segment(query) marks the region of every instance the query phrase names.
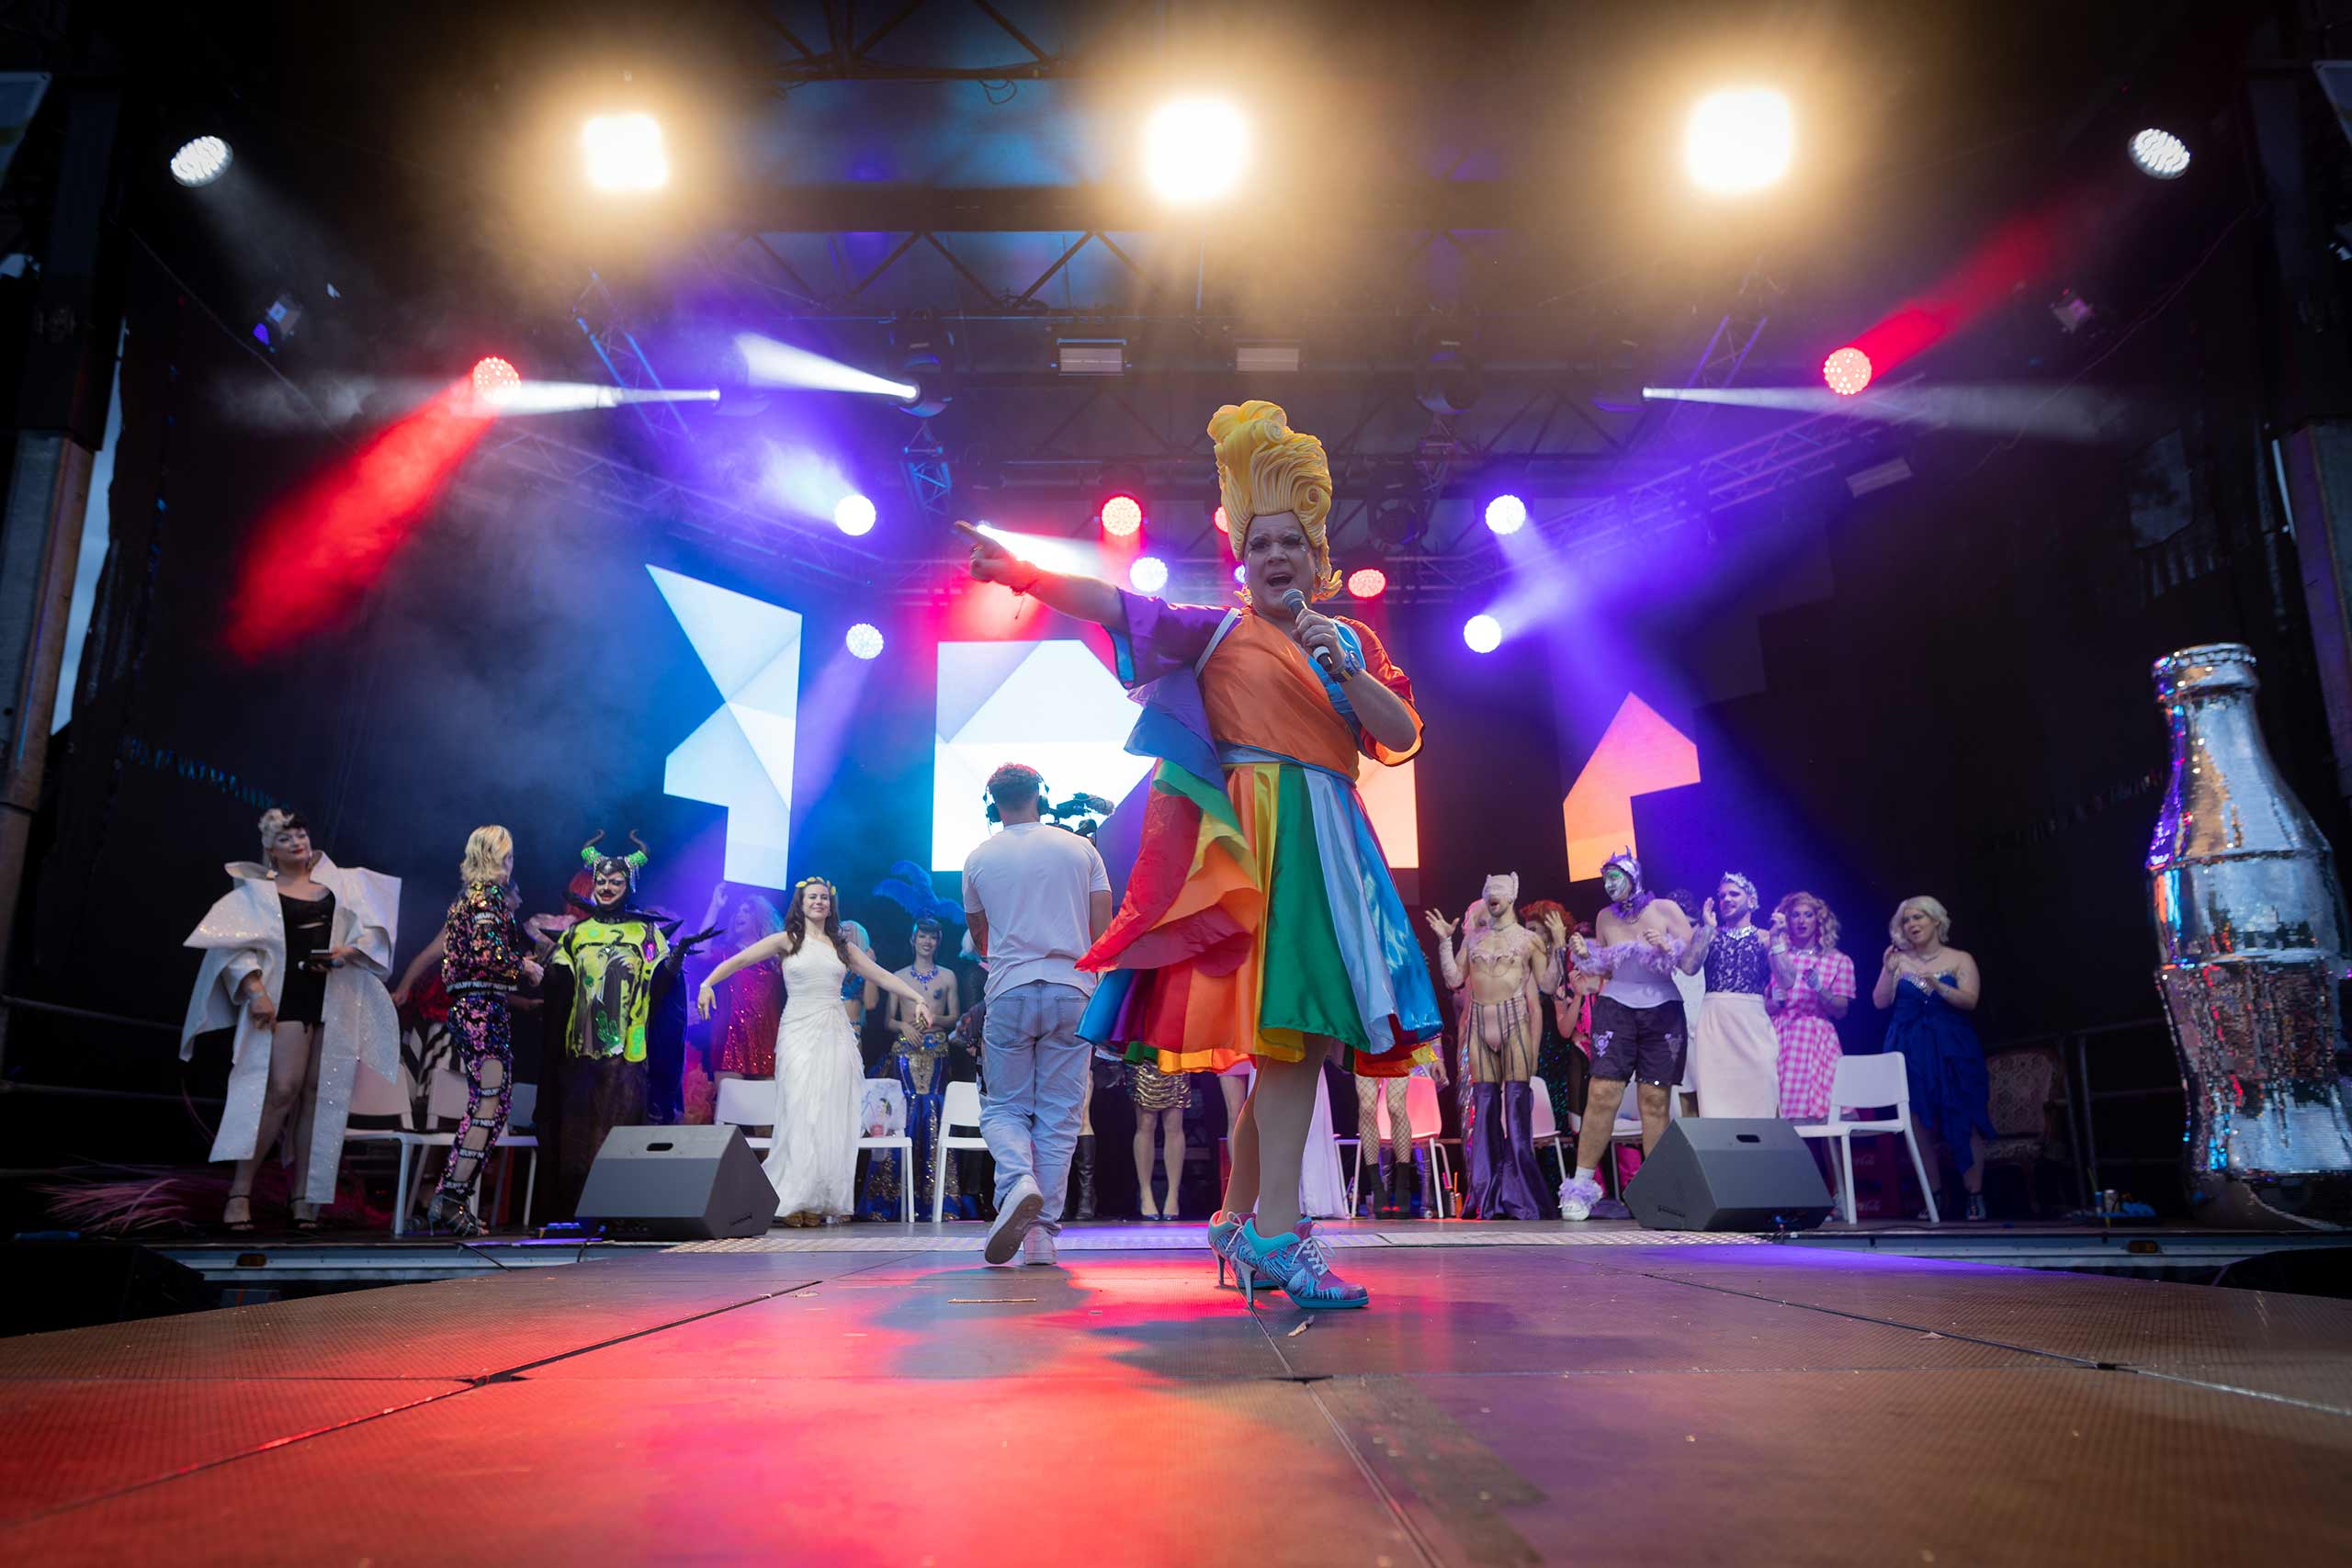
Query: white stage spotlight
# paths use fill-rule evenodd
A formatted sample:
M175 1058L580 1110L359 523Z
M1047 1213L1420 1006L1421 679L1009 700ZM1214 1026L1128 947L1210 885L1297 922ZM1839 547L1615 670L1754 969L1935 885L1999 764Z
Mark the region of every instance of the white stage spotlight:
M2180 138L2167 131L2152 128L2141 130L2132 137L2129 144L2129 153L2134 164L2151 177L2167 180L2177 178L2185 174L2191 161L2190 151Z
M1134 560L1129 569L1129 581L1135 591L1147 595L1157 594L1167 586L1169 569L1165 561L1157 557L1142 556Z
M849 629L844 640L847 651L860 660L870 660L877 658L884 649L886 640L879 629L868 623L858 623Z
M229 144L219 136L206 135L187 141L173 155L169 164L170 172L176 182L185 186L197 187L213 183L226 172L233 158Z
M842 534L852 536L860 536L871 531L876 521L877 513L876 504L865 495L854 492L843 497L835 504L832 520Z
M1186 98L1167 103L1152 115L1145 130L1145 163L1148 180L1161 198L1182 205L1206 201L1227 194L1238 184L1250 158L1250 124L1236 105L1217 99Z
M1792 112L1786 97L1767 88L1719 92L1701 100L1691 112L1685 138L1686 168L1695 184L1715 194L1735 195L1755 191L1773 183L1785 175L1792 161L1794 138Z
M650 114L636 113L590 118L583 127L582 144L587 179L597 189L613 192L649 191L666 186L670 176L670 165L660 125Z
M1472 617L1464 624L1463 635L1466 645L1475 652L1481 654L1490 653L1499 647L1502 637L1500 624L1491 615L1481 614Z

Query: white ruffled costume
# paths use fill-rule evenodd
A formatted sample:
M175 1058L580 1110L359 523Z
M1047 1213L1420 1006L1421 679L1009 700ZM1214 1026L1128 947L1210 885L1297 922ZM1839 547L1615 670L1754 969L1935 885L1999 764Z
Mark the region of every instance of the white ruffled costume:
M365 869L338 867L322 854L311 877L334 894L335 905L330 946L352 946L356 953L325 975L320 1070L305 1190L296 1197L323 1205L333 1201L354 1085L362 1066L396 1084L400 1071L398 1019L387 987L398 920L400 881ZM197 1034L233 1027L232 1064L221 1119L209 1158L217 1162L253 1158L268 1081L274 1032L257 1026L241 998L245 976L258 972L273 1003L283 998L287 954L283 916L277 886L261 865L240 862L226 867L234 883L183 944L204 953L183 1031L180 1056L189 1059ZM281 1137L291 1134L296 1119L289 1113Z

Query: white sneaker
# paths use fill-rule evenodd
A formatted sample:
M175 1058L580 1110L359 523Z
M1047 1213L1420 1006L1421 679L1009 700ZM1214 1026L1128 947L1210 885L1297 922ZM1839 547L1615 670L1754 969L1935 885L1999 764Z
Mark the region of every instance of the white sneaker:
M1042 1267L1058 1266L1055 1234L1041 1224L1032 1227L1022 1239L1022 1258L1024 1266Z
M984 1260L989 1265L1001 1266L1010 1264L1042 1212L1042 1192L1032 1177L1022 1175L1004 1201L988 1235L984 1248Z
M1604 1196L1603 1190L1597 1180L1590 1178L1577 1179L1572 1178L1561 1186L1558 1197L1563 1218L1569 1221L1581 1222L1589 1218L1594 1207Z

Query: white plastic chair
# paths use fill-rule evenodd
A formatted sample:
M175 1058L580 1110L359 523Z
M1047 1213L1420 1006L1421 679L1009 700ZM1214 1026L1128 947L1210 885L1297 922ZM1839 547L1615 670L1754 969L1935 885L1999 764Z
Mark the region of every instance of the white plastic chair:
M422 1177L422 1161L415 1157L417 1151L428 1147L454 1147L456 1134L453 1124L448 1130L353 1129L346 1132L346 1142L392 1141L399 1150L391 1235L404 1235ZM511 1086L509 1123L491 1151L510 1150L507 1159L499 1163L493 1212L503 1210L514 1150L526 1150L529 1157L521 1224L527 1230L535 1194L539 1141L534 1132L523 1131L535 1125L537 1086L517 1081ZM434 1126L455 1122L464 1115L469 1085L462 1075L442 1067L435 1071L428 1088L428 1118ZM480 1182L470 1207L479 1217Z
M1416 1075L1407 1078L1407 1111L1410 1141L1418 1148L1427 1149L1432 1183L1436 1189L1433 1201L1441 1217L1446 1217L1452 1168L1442 1140L1442 1111L1435 1083L1427 1077ZM1388 1141L1389 1119L1386 1093L1374 1096L1375 1148ZM1350 1214L1356 1213L1364 1158L1360 1139L1351 1177L1348 1200Z
M983 1105L978 1084L967 1080L946 1084L934 1148L932 1222L936 1224L943 1220L946 1160L951 1151L988 1149L985 1138L977 1134ZM956 1134L956 1127L973 1127L972 1134Z
M881 1094L895 1099L899 1104L898 1124L902 1130L899 1133L859 1136L855 1146L859 1151L896 1152L900 1156L901 1185L900 1205L902 1224L912 1226L916 1196L912 1189L918 1178L914 1168L914 1145L911 1137L903 1131L907 1121L903 1085L895 1079L864 1079L858 1087L860 1128L866 1124L868 1096Z
M1561 1170L1561 1179L1564 1183L1571 1174L1570 1156L1565 1146L1565 1135L1558 1124L1548 1096L1548 1089L1544 1077L1534 1077L1529 1081L1533 1099L1531 1126L1532 1145L1537 1148L1551 1147Z
M1917 1139L1910 1111L1906 1062L1899 1052L1886 1052L1875 1055L1840 1056L1835 1070L1828 1122L1796 1125L1800 1137L1835 1139L1838 1146L1842 1219L1849 1225L1857 1224L1850 1139L1856 1134L1901 1133L1928 1205L1929 1224L1940 1224L1939 1213ZM1865 1121L1843 1121L1840 1111L1847 1108L1894 1105L1893 1118Z
M740 1127L770 1125L773 1120L776 1089L774 1078L730 1077L719 1080L714 1115L714 1123ZM744 1134L746 1145L755 1151L765 1151L773 1147L773 1137Z

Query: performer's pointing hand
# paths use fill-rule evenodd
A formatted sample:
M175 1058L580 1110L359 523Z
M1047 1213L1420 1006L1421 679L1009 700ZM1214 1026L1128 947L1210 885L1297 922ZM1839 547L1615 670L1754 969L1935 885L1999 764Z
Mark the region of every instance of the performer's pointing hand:
M979 581L1011 583L1021 574L1022 561L1011 549L967 523L958 520L952 526L973 541L967 569L971 577Z

